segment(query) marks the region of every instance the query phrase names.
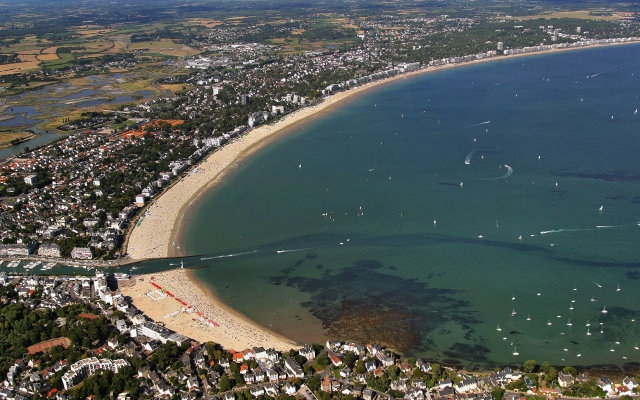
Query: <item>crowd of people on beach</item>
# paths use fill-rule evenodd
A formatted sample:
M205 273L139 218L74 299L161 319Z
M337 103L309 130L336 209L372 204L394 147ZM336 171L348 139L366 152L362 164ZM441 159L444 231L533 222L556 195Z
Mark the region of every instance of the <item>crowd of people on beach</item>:
M190 279L186 270L182 269L177 269L153 274L138 278L133 286L127 289L134 305L153 319L158 319L171 329L183 335L199 341L213 341L222 345L226 348L240 350L257 346L279 350L286 350L296 347L295 343L277 335L246 319L207 294ZM160 286L165 292L172 295L158 300L152 300L145 294L156 289ZM182 310L178 314L163 318L177 309ZM206 321L216 322L210 324Z

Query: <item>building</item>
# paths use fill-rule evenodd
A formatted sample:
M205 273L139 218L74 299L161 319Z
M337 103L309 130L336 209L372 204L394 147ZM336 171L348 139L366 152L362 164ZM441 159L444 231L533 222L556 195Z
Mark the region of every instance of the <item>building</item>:
M70 370L65 373L62 378L62 382L65 390L67 390L74 386L83 380L83 379L99 370L108 370L117 373L122 368L130 365L126 360L120 359L113 361L109 359L99 359L95 357L80 360L70 366Z
M36 175L28 175L24 177L24 182L28 185L32 186L36 184L37 183L37 179Z
M61 257L61 253L60 248L57 244L43 244L39 246L38 251L38 255L46 257Z
M287 370L291 375L297 378L303 378L304 376L304 372L300 366L296 361L289 357L285 357L284 363Z
M502 42L498 42L497 45L497 50L500 51L504 51L504 43Z
M71 257L74 259L92 259L93 255L91 249L87 247L74 247L71 252Z

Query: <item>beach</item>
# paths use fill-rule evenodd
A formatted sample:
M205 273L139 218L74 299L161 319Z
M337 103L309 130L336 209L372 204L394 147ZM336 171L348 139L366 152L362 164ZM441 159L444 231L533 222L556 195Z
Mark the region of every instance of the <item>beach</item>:
M284 351L299 347L298 344L274 333L245 318L225 305L191 276L192 271L184 268L157 273L133 276L129 285L121 285L120 291L123 295L131 298L133 304L151 319L180 334L203 343L210 341L220 344L226 349L232 349L238 351L257 346Z
M188 220L190 207L197 204L198 200L223 180L225 176L245 159L279 138L314 118L320 117L359 95L382 85L398 80L425 73L475 64L544 54L627 44L632 42L551 50L489 58L462 63L425 68L376 81L328 96L318 104L300 109L285 116L278 121L262 125L237 138L211 153L199 164L162 194L154 199L148 207L142 221L134 226L128 238L126 252L129 259L140 260L184 255L180 241L181 232Z

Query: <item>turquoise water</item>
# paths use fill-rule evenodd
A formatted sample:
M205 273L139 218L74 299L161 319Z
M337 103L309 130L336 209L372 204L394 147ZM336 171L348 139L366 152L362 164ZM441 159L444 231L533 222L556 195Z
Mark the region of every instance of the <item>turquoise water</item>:
M631 45L511 59L426 74L379 88L356 99L329 116L312 122L245 162L194 210L182 241L189 254L203 255L188 262L204 267L197 274L234 307L260 323L303 342L328 337L383 342L409 354L476 367L535 359L566 365L625 364L640 361L639 343L640 289L640 198L639 187L640 103L640 46Z

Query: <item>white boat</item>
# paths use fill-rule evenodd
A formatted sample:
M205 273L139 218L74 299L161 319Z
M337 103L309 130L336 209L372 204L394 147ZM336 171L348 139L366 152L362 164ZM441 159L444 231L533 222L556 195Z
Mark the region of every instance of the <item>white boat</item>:
M603 314L607 314L608 312L606 309L606 305L602 308L604 309L600 312Z
M619 285L618 283L616 290L616 292L620 292L621 290L620 286Z
M514 347L514 352L511 354L514 356L518 356L519 354L518 350L517 352L517 347Z
M552 324L553 323L549 320L548 319L547 326L551 326Z
M526 320L529 321L531 321L531 317L529 316L527 316Z
M502 329L498 323L496 330L496 331L501 332L502 330Z
M512 311L511 316L513 317L517 315L517 313L515 309L515 307Z
M602 212L604 208L604 205L601 205L598 210L598 211Z
M585 325L586 327L590 327L591 325L590 321L588 320Z
M566 325L570 327L574 326L573 325L570 319L570 317Z
M16 260L9 262L10 263L6 266L10 268L15 268L19 265L20 261L19 260Z
M590 331L590 329L588 329L586 333L587 336L591 336L592 335Z

